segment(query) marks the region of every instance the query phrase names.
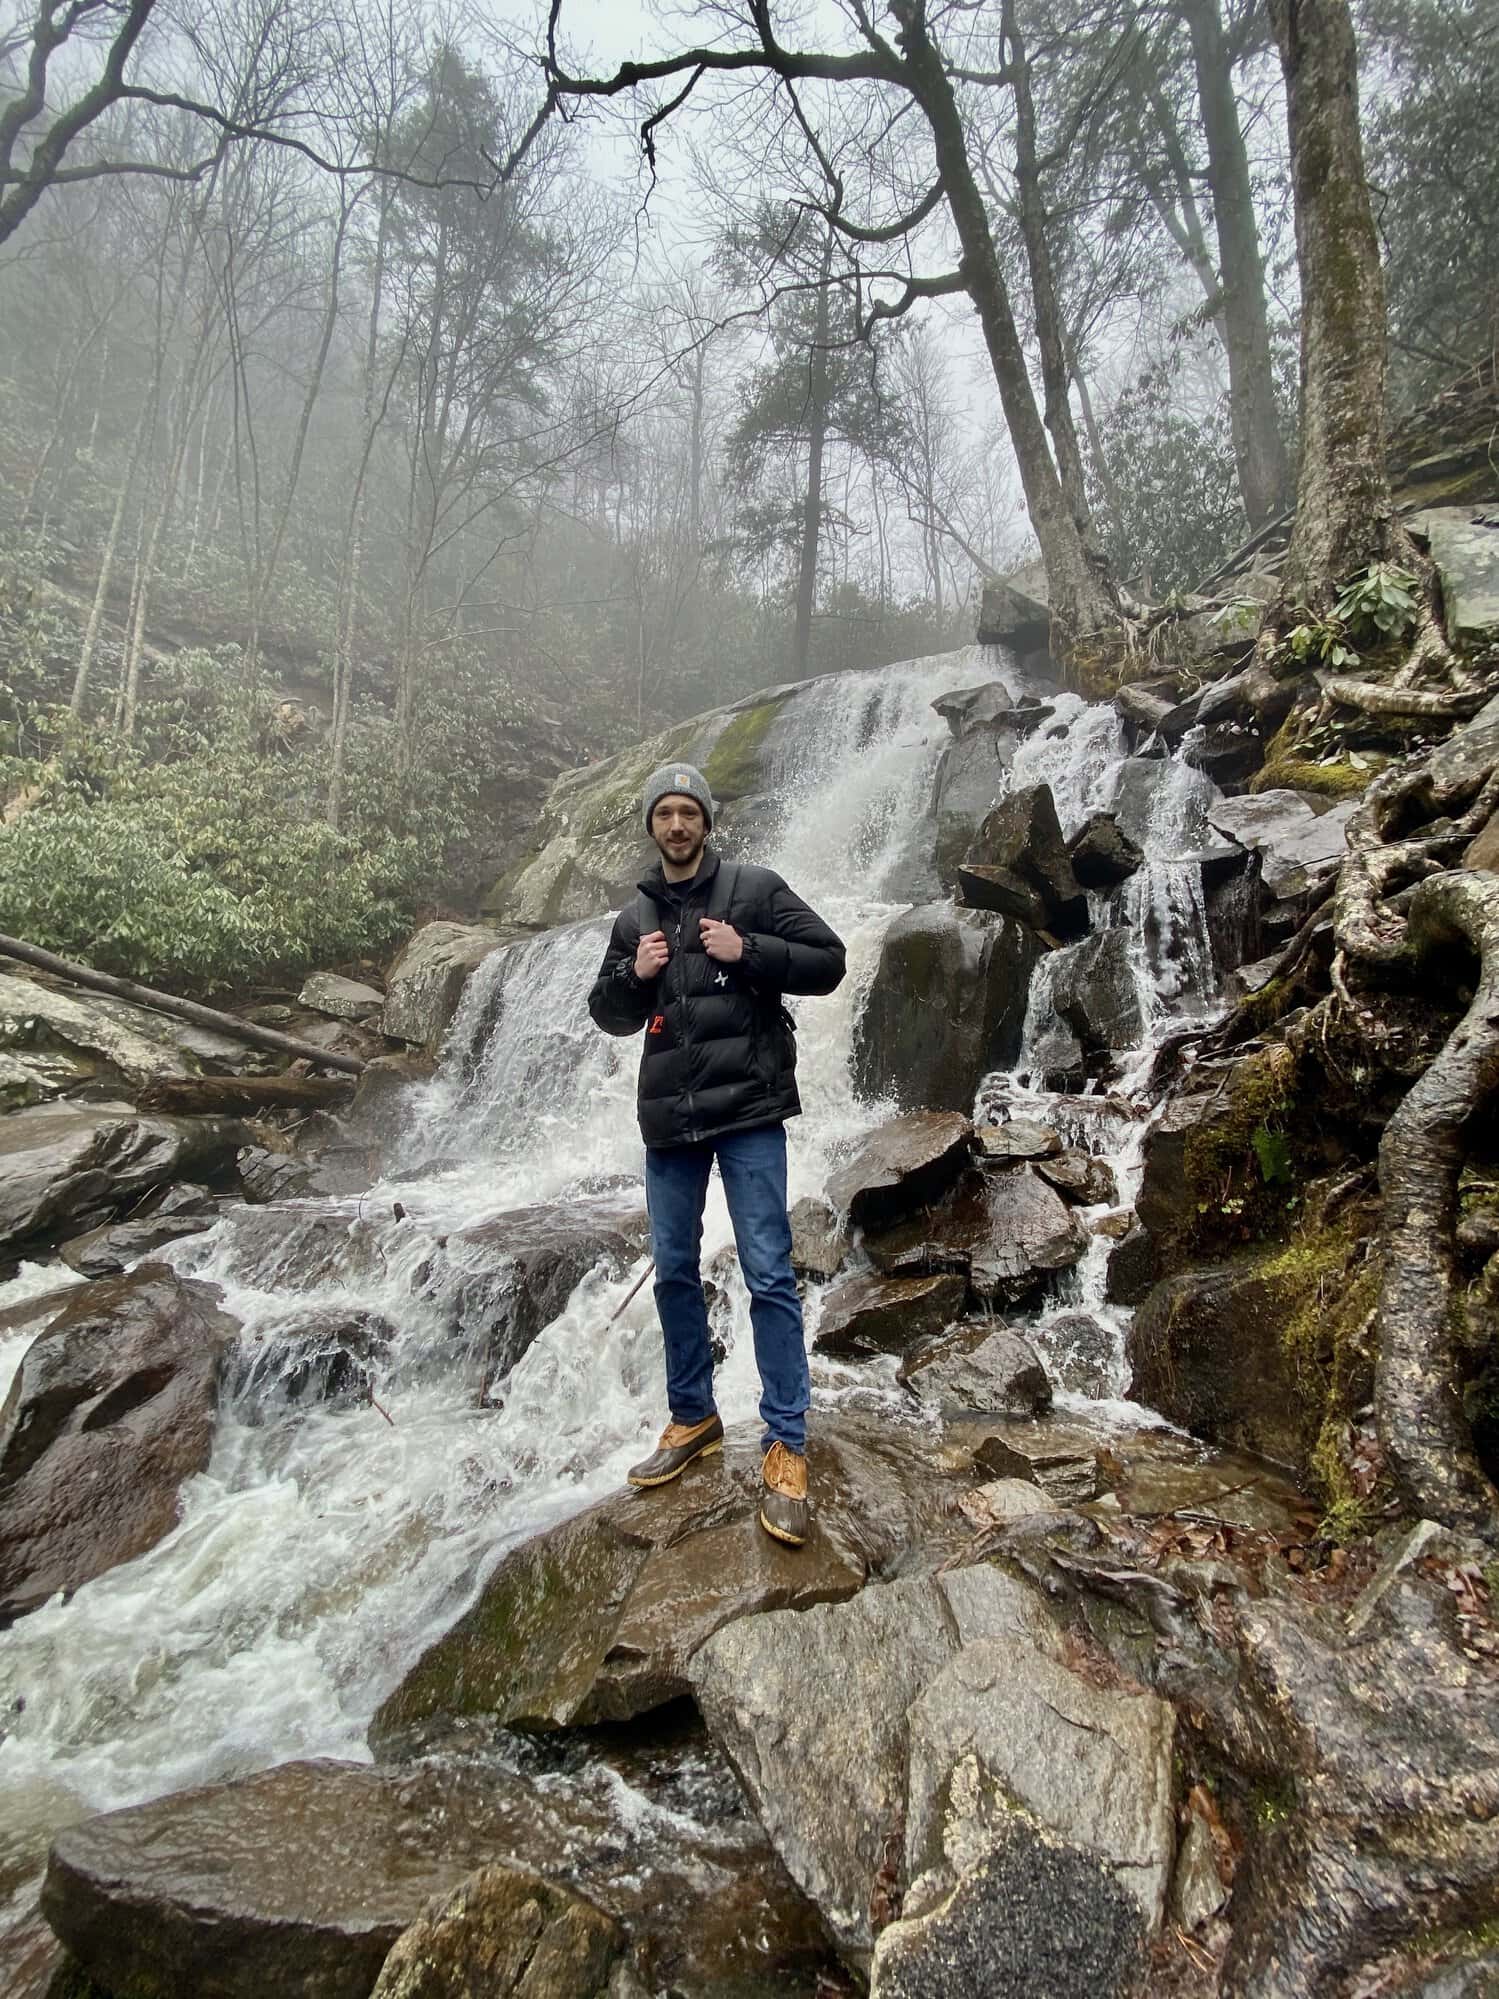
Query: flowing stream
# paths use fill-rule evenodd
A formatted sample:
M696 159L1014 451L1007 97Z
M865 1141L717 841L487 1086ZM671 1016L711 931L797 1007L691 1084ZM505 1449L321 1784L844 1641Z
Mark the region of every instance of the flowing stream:
M432 1246L502 1211L573 1202L602 1190L635 1201L644 1164L632 1107L637 1046L598 1034L584 1004L609 928L601 918L563 928L491 957L471 981L436 1080L420 1094L385 1181L360 1198L237 1208L168 1252L180 1271L218 1283L252 1357L313 1312L376 1315L399 1330L373 1404L300 1406L276 1392L275 1361L241 1367L223 1407L211 1466L185 1488L180 1525L152 1552L25 1618L0 1639L0 1895L26 1895L49 1831L80 1816L306 1755L364 1758L373 1708L473 1592L500 1552L611 1490L663 1420L662 1360L648 1285L611 1325L644 1260L619 1277L596 1268L510 1374L497 1407L476 1394L475 1350L487 1309L483 1283L461 1282ZM833 676L797 698L802 727L774 773L780 823L754 856L777 868L847 941L850 974L834 997L798 1003L803 1118L791 1126L791 1198L820 1190L832 1162L895 1107L857 1099L850 1079L854 1027L923 838L937 763L949 736L933 698L997 676L1025 692L1003 655L974 647L878 672ZM1207 1001L1213 983L1198 865L1211 785L1174 759L1157 764L1145 829L1146 866L1094 916L1125 926L1146 1029L1115 1089L1127 1095L1169 1021ZM1114 798L1126 748L1113 708L1042 690L1054 714L1019 747L1009 781L1051 783L1065 832ZM1052 1096L1031 1086L1051 960L1041 961L1017 1072L985 1079L979 1104L1029 1110L1112 1158L1127 1202L1137 1174L1142 1122L1094 1100ZM724 1293L715 1318L727 1346L718 1389L727 1421L750 1420L758 1397L744 1294L726 1250L732 1235L715 1179L703 1255ZM1114 1395L1123 1391L1122 1315L1102 1303L1106 1242L1100 1239L1037 1317L1038 1338L1064 1312L1090 1311L1115 1334ZM891 1371L813 1362L817 1405L893 1394ZM29 1271L2 1304L50 1280Z

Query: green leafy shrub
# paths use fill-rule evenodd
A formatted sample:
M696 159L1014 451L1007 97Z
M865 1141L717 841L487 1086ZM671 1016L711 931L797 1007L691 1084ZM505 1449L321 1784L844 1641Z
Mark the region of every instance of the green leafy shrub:
M384 950L401 936L422 904L441 897L451 850L467 836L494 717L457 699L432 700L410 757L401 757L389 722L368 716L350 734L342 825L327 824L328 751L318 736L289 749L274 737L275 702L242 689L235 665L200 654L179 656L174 691L155 711L139 748L59 722L46 761L5 759L0 779L8 795L29 794L28 807L0 830L0 930L111 972L202 990L233 988Z

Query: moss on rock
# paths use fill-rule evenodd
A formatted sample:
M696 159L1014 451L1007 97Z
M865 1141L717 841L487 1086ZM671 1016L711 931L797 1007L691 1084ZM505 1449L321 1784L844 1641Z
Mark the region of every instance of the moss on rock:
M765 789L764 748L768 733L782 711L786 698L784 694L732 714L710 751L702 771L715 798L720 804L731 802Z
M1331 763L1320 763L1288 755L1267 760L1251 780L1248 788L1252 793L1288 789L1336 800L1362 795L1377 774L1384 760L1367 760L1363 769L1344 759Z

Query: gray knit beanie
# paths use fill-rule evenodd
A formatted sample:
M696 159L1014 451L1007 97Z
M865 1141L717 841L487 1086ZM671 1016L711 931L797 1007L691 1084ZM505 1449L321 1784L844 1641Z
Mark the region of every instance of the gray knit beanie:
M711 830L716 814L716 807L707 782L699 770L687 763L668 763L657 769L646 782L642 797L643 817L646 833L651 831L651 816L656 805L666 795L683 795L694 799L703 811L707 826Z

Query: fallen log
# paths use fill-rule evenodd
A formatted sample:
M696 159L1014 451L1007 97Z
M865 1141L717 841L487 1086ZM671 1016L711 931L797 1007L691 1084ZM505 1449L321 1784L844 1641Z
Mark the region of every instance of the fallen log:
M365 1071L365 1061L352 1056L334 1053L294 1037L210 1007L94 970L18 939L0 934L0 956L7 956L89 989L173 1016L272 1052L285 1054L358 1077Z
M347 1102L356 1084L350 1076L316 1078L296 1075L278 1075L266 1077L218 1077L161 1079L146 1086L136 1099L141 1110L169 1115L257 1116L262 1110L294 1108L313 1110Z

